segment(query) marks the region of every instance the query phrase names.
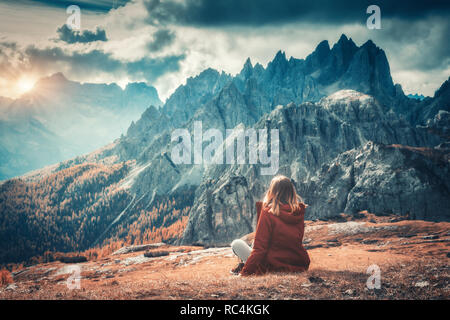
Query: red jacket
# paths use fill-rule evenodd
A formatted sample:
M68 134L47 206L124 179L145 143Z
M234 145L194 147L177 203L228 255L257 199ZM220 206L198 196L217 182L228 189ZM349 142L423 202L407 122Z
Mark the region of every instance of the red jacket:
M242 277L255 274L259 275L270 271L289 272L300 272L305 271L309 268L310 260L307 252L303 247L302 243L304 232L304 220L305 206L301 203L301 208L291 214L289 205L280 205L280 215L276 216L268 211L271 209L267 207L262 208L258 221L253 248L251 253L244 266L241 272Z

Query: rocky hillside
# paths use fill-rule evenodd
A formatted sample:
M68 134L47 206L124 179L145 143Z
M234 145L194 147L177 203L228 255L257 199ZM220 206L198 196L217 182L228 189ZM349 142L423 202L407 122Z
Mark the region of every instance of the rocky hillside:
M449 220L447 179L449 175L449 149L433 149L440 142L438 137L419 128L415 128L392 111L388 110L372 97L350 90L343 90L323 99L319 103L292 104L278 108L265 116L254 126L258 129L266 127L279 129L280 149L279 172L295 180L299 192L310 206L307 215L311 218L334 216L342 212L353 213L368 209L378 213L394 212L398 214L409 214L426 219ZM254 202L262 198L272 176L259 175L261 165L223 165L210 167L204 174L208 179L203 181L197 190L197 195L191 210L189 222L183 237L185 243L197 242L206 243L229 242L234 237L250 231L254 221ZM399 149L408 149L400 146L413 146L410 150L420 150L424 148L425 152L412 152L415 156L403 157L401 152L385 151L383 145L399 144Z
M355 216L342 216L337 221L306 221L304 244L311 258L310 268L306 273L274 274L247 278L237 277L228 272L237 265L237 260L229 247L217 247L173 246L162 243L157 243L141 246L125 247L108 256L82 263L62 263L58 261L35 265L15 270L9 283L0 288L0 299L191 299L195 300L216 299L272 299L276 300L293 299L297 300L306 299L448 299L449 295L449 223L443 222L438 223L409 220L394 215L381 217L366 213ZM380 280L379 287L368 287L367 283L373 270L379 270ZM243 238L251 244L251 234ZM79 289L77 289L75 279L79 276ZM74 274L74 268L79 268L80 274Z
M149 107L138 121L132 123L126 134L102 149L28 174L20 179L26 183L21 190L29 190L26 184L36 184L47 190L49 199L59 198L45 184L45 178L76 166L94 162L109 166L127 163L127 172L115 185L126 200L119 206L106 202L98 204L105 208L106 225L102 224L95 240L79 249L127 238L131 245L150 239L187 244L216 244L225 243L252 231L255 220L254 203L261 198L271 178L261 174L262 163L251 165L174 164L170 154L177 141L170 141L174 129L185 128L192 134L195 123L201 122L204 131L210 128L218 129L226 138L225 129L279 129L279 173L287 175L294 180L299 191L309 205L308 218L327 217L366 210L377 213L393 213L428 220L448 220L450 207L446 205L450 196L448 188L449 145L448 126L449 87L445 82L432 98L420 100L407 98L399 85L393 83L385 53L371 41L359 46L344 35L331 47L325 40L305 59L288 58L281 50L266 67L247 60L240 73L233 76L209 68L179 87L161 108ZM37 207L45 209L36 197L31 197L25 206L30 213ZM11 214L24 205L10 203ZM71 206L69 201L65 210L79 210ZM4 215L5 207L0 206L0 218ZM60 234L65 234L64 227L59 226ZM66 194L72 201L77 195ZM185 227L184 233L173 233ZM129 236L126 230L133 230L133 236ZM89 192L82 186L79 192ZM0 234L10 240L10 234ZM53 202L56 213L58 203ZM100 222L91 219L93 225Z
M361 207L380 215L387 213L398 213L407 215L412 219L417 219L439 221L450 221L449 209L450 204L449 189L449 149L377 144L369 141L366 145L343 153L321 168L318 173L300 187L301 192L313 205L309 209L309 217L336 216L341 212L358 213Z

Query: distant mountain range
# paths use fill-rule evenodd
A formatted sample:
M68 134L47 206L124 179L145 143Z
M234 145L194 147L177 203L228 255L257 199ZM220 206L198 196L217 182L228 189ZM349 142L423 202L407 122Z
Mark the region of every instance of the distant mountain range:
M143 83L129 83L123 91L117 84L82 84L67 80L60 72L49 77L40 79L31 91L14 100L0 97L0 147L1 151L0 166L0 180L23 174L29 171L92 151L114 140L124 133L133 120L137 120L145 109L151 105L158 107L162 104L158 97L156 89Z
M425 99L426 97L424 95L420 94L420 95L416 93L417 94L408 94L407 97L409 98L416 99L421 101Z
M255 223L255 201L261 199L272 176L260 176L260 165L177 165L171 159L171 150L176 143L170 140L174 128L186 128L192 133L194 121L202 121L203 129L215 128L223 132L236 127L279 130L280 144L279 172L293 178L299 192L309 205L306 219L317 219L365 210L378 214L395 213L432 221L450 220L450 191L449 177L450 133L450 79L443 84L433 97L420 100L406 97L400 85L393 83L385 53L370 40L359 47L344 35L331 47L325 40L305 59L287 58L281 50L266 67L247 60L240 73L234 76L208 68L178 88L161 108L149 107L143 113L140 119L130 125L125 135L101 149L27 174L19 179L10 180L0 186L0 223L8 227L0 232L2 262L22 259L47 250L85 249L93 245L124 239L130 244L153 240L184 243L223 244L252 231ZM44 230L39 229L40 221L55 221ZM38 245L30 240L40 238L45 244ZM24 230L13 236L16 229ZM47 229L53 230L50 238Z

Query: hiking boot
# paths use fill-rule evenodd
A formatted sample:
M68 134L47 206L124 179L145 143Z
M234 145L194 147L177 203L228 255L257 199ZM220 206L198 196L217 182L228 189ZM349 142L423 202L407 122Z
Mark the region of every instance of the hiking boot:
M240 273L244 266L244 263L242 262L240 262L234 269L230 270L230 273L236 275L238 275Z

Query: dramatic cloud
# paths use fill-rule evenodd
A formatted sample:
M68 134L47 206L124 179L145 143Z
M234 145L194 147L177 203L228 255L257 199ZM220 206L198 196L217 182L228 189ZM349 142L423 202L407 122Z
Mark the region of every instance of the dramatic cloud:
M94 75L99 72L115 74L117 76L126 76L131 79L144 79L151 83L167 72L173 72L179 70L179 62L186 57L183 55L177 55L154 58L145 57L134 61L125 61L114 58L111 53L106 53L101 50L94 50L87 52L66 52L59 47L41 49L34 46L30 46L24 51L28 59L30 64L35 68L42 70L49 70L53 69L66 70L71 74L79 76Z
M186 58L184 54L153 57L145 56L138 59L130 60L115 58L112 53L97 49L86 51L78 51L66 50L59 47L50 47L42 48L32 45L23 48L12 42L0 42L0 96L17 97L17 81L24 77L32 81L36 81L40 78L60 71L70 79L81 81L93 80L95 82L115 82L121 79L128 79L128 81L145 81L150 84L154 84L159 78L169 73L175 73L179 71L181 62Z
M120 7L126 4L132 0L56 0L14 0L18 4L23 4L28 5L33 4L37 4L55 7L60 8L66 8L72 5L77 5L83 10L102 12L107 12L112 9Z
M280 49L285 50L297 58L304 58L321 40L326 39L333 42L342 32L362 44L370 38L387 53L394 80L402 84L405 91L425 93L431 95L448 76L450 68L450 45L448 39L450 35L450 1L431 1L383 0L375 2L369 0L346 0L342 1L326 0L305 1L297 0L250 0L246 1L234 0L217 0L213 1L201 0L143 0L148 14L146 22L153 26L166 28L175 26L192 28L189 30L207 30L216 31L216 35L223 35L223 43L219 43L214 35L203 39L204 42L215 43L213 52L203 46L200 41L192 42L190 49L194 48L197 55L201 52L209 57L210 64L227 57L229 66L224 70L236 72L236 67L230 68L231 63L235 64L237 51L244 56L250 56L254 62L268 63L268 55ZM382 30L370 30L366 28L367 6L377 4L381 8ZM220 52L220 47L227 47L227 53Z
M57 32L60 40L70 44L77 43L85 43L97 41L107 41L106 32L102 29L97 27L95 32L88 30L79 31L70 29L65 23L63 26L57 29Z
M386 52L394 81L401 84L406 93L420 93L430 96L447 79L450 72L450 44L448 40L450 32L450 1L437 1L348 0L339 1L329 0L147 0L118 1L112 0L46 1L18 0L0 3L0 41L17 43L18 49L0 46L0 72L12 75L32 69L36 78L60 71L73 80L95 82L117 82L124 85L129 81L146 80L155 85L163 99L168 97L179 85L209 67L232 74L238 74L248 56L255 63L268 64L278 50L284 50L288 57L305 58L323 39L335 44L342 32L360 45L370 39ZM54 41L56 29L65 23L68 16L65 9L70 4L78 4L81 9L81 32L77 35L60 28L59 37L67 41ZM367 7L375 3L381 8L381 30L370 30L366 27ZM97 26L101 26L108 40L85 42L100 36ZM0 80L0 95L8 93L5 82Z
M148 44L148 47L150 51L159 51L173 43L175 39L175 34L174 32L167 29L160 29L155 32L153 36L153 40Z
M7 80L17 80L17 79L23 71L27 71L24 67L24 62L22 62L26 60L24 53L17 49L17 44L13 42L8 42L4 41L0 43L0 78L0 82L3 86L7 85Z
M156 25L179 24L183 25L204 26L245 25L257 26L272 24L279 24L297 21L316 23L342 23L363 22L367 19L366 10L369 5L374 4L372 0L347 0L343 1L327 0L302 1L296 0L249 0L245 1L239 0L187 0L183 1L173 0L162 1L158 0L145 0L146 7L148 12L148 23ZM432 1L432 5L425 1L420 2L405 0L380 0L375 3L381 8L382 16L388 18L402 18L411 19L423 17L429 14L438 14L450 11L450 2L445 0Z
M385 49L390 51L394 55L392 58L394 63L400 64L404 69L428 71L436 69L446 69L450 67L450 44L448 40L450 36L450 22L449 17L430 16L426 18L414 20L400 19L395 18L384 20L384 26L385 32L381 33L374 33L372 39Z

